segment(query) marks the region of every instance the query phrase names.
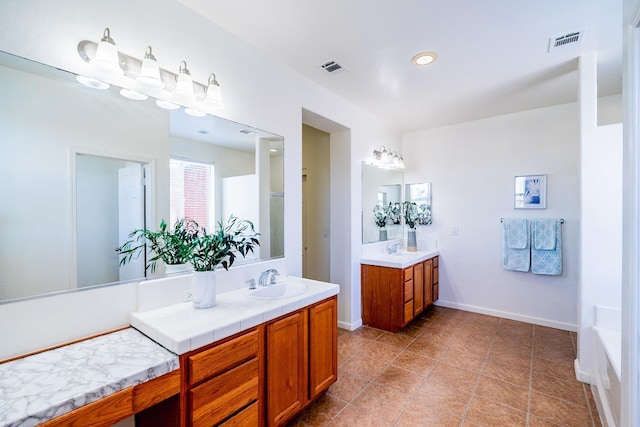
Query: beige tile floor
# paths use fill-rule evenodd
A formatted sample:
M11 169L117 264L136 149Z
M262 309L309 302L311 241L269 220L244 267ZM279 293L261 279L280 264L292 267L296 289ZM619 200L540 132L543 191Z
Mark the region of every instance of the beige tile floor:
M590 387L575 380L573 365L576 354L576 333L451 309L432 307L396 335L366 326L351 332L339 329L338 348L339 372L338 381L321 397L289 424L296 427L311 426L502 426L601 426Z

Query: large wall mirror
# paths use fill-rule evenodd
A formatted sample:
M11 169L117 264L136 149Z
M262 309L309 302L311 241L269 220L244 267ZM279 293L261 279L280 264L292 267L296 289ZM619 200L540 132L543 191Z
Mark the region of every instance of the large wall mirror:
M156 230L162 218L168 222L176 214L170 195L171 182L190 165L207 165L210 175L210 223L225 219L231 214L252 220L261 234L260 250L246 262L284 256L284 142L281 136L212 116L192 117L179 110L169 111L160 109L151 101L133 101L120 96L118 88L96 90L80 85L73 74L0 51L0 173L2 177L0 219L0 302L145 278L144 262L125 271L119 265L115 249L130 230L142 226Z
M399 171L381 168L362 162L362 240L363 244L375 242L386 239L403 238L403 230L399 214L403 193L403 173ZM380 209L390 209L397 211L398 215L390 215L386 222L384 233L381 233L381 227L376 222L376 211Z

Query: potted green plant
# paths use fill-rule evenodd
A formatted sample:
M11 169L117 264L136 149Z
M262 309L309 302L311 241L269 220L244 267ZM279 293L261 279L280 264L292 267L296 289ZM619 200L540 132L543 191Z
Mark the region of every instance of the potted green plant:
M384 207L379 205L375 205L373 209L374 216L374 220L376 224L379 228L379 241L387 241L387 233L386 226L388 219L388 210Z
M199 226L195 221L183 218L176 221L172 228L168 228L167 224L163 219L160 224L159 230L155 231L144 229L139 229L132 231L129 235L129 240L115 250L123 257L120 260L120 266L130 262L133 257L139 257L140 253L146 248L150 249L153 255L147 262L146 269L150 269L151 273L155 273L158 261L163 261L167 266L169 270L171 266L185 266L182 270L186 270L186 263L188 262L193 242L197 237Z
M403 204L403 212L405 223L409 228L407 235L407 251L417 251L417 245L416 232L415 227L418 221L419 217L419 213L417 205L415 202L411 202L405 201Z
M194 269L193 282L193 308L206 308L213 307L216 303L216 291L214 270L220 265L226 270L232 266L238 255L245 257L250 253L254 253L254 248L259 245L259 233L255 232L253 223L248 220L243 220L231 215L225 225L219 222L216 230L212 233L208 233L206 229L202 228L197 237L192 241L189 253L189 261Z

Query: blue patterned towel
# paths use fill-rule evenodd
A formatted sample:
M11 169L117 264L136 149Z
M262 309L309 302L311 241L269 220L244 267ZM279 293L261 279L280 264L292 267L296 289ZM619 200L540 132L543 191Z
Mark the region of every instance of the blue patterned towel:
M503 245L502 249L503 255L503 267L508 270L525 272L529 271L531 258L530 255L530 229L528 219L523 219L503 218Z
M534 243L531 249L531 263L532 273L536 274L551 275L562 275L562 244L561 219L537 219L533 221L532 232L532 239Z
M555 219L543 218L533 220L533 228L532 232L533 240L533 249L542 250L555 250L556 246L556 239L557 229L560 225L560 221Z

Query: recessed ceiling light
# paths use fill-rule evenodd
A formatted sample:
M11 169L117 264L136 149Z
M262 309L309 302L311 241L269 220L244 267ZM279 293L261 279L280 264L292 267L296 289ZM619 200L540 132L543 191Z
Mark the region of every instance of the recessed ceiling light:
M412 61L415 65L422 66L430 64L436 60L438 56L435 52L423 52L416 54L412 59Z
M274 153L279 151L278 150L274 148L272 148L271 147L270 152Z

